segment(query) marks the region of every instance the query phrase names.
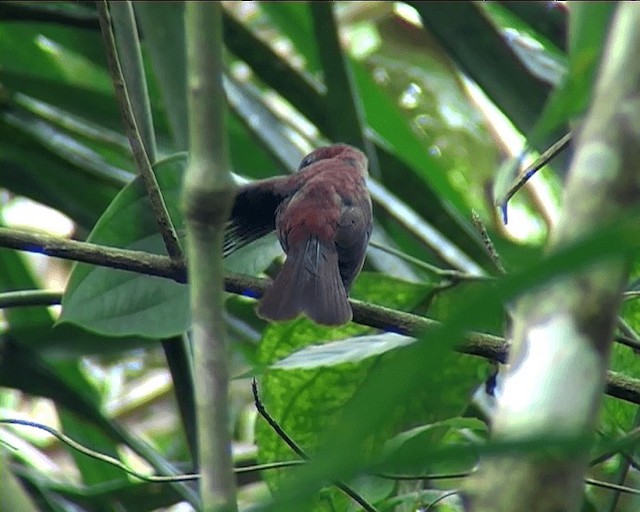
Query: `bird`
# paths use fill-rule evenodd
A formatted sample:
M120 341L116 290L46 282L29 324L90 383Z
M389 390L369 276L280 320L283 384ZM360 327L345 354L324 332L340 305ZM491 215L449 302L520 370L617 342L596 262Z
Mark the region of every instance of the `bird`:
M353 316L348 297L349 290L362 268L372 229L372 204L366 184L368 161L363 151L346 144L334 144L316 149L303 158L296 173L247 183L238 189L225 236L225 251L230 252L275 230L286 259L281 269L264 293L256 309L258 316L271 322L284 322L304 315L320 325L337 326L350 322Z

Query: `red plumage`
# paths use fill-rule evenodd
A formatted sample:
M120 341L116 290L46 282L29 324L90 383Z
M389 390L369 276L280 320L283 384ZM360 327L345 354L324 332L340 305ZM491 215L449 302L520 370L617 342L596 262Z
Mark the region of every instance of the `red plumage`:
M257 309L259 316L272 321L285 321L304 314L319 324L340 325L352 320L352 312L348 300L348 291L362 267L372 227L371 200L366 186L367 158L362 152L344 143L317 149L304 158L297 174L258 181L244 186L239 190L232 214L229 232L230 244L242 245L268 233L275 228L281 245L287 256L284 266L264 295Z

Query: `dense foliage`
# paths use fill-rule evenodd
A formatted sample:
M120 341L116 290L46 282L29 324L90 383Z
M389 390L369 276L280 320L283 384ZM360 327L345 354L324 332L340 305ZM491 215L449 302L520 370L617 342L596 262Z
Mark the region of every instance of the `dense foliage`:
M401 505L417 511L461 485L459 479L400 481L392 475L435 475L472 471L488 439L487 412L474 401L505 355L502 345L510 302L520 293L611 253L612 242L637 249L633 237L605 231L547 261L543 255L548 234L557 219L570 149L559 155L502 209L496 208L517 177L517 165L530 163L585 113L614 4L579 5L570 10L544 2L444 3L337 2L334 10L323 2L225 2L227 136L233 172L247 179L257 179L293 171L306 151L329 142L345 141L368 151L375 222L367 262L350 295L365 304L354 322L339 329L322 328L305 319L270 325L255 316L253 297L229 293L225 303L231 347L233 454L238 466L301 459L262 418L256 417L250 379L255 376L265 410L316 463L238 475L240 503L254 506L268 502L267 488L293 510L356 510L353 499L329 482L342 481L380 511ZM179 280L31 255L0 248L0 418L28 419L54 426L84 445L147 473L178 474L194 472L193 386L187 336L190 320L187 286ZM63 213L73 226L64 236L105 246L166 254L120 118L94 5L81 2L0 2L0 221L3 227L44 227L43 218L17 218L34 207L25 198ZM11 494L16 510L157 510L196 500L195 483L146 483L25 426L0 426L0 502ZM182 3L134 3L157 147L154 168L169 211L180 234L184 228L179 198L187 145L183 7ZM610 367L620 379L604 402L598 434L603 442L623 438L639 425L638 303L630 299L621 311L619 341L612 349ZM281 251L273 235L230 254L226 260L229 274L272 275ZM592 466L590 477L638 486L637 462L633 448L622 447ZM585 485L585 510L635 510L639 502L615 491ZM503 276L472 219L474 210L484 224L507 273ZM403 312L440 321L429 329ZM442 510L462 510L458 497L450 496ZM490 334L468 338L469 330Z

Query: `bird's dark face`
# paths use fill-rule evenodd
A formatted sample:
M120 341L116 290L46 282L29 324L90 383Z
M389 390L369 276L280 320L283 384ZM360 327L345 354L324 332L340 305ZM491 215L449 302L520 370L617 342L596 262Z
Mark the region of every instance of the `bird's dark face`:
M352 166L362 170L366 176L367 172L368 160L363 152L351 146L344 144L337 144L317 149L304 157L299 166L298 171L305 169L317 162L336 158L347 162Z

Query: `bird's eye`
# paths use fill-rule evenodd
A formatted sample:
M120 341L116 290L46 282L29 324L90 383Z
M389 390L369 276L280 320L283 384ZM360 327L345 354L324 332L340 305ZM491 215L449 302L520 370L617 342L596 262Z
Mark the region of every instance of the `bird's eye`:
M298 168L298 170L300 170L310 165L316 161L317 159L316 155L312 153L312 154L307 155L301 162Z

